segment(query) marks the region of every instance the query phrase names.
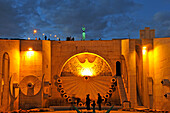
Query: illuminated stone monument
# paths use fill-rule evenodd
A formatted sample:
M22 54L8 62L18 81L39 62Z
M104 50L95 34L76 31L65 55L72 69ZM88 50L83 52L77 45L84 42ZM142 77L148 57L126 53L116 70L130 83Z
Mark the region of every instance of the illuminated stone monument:
M119 106L127 104L123 102L130 102L132 109L140 106L151 109L164 110L170 110L170 90L169 92L170 84L170 50L169 52L170 44L170 37L162 38L154 38L156 32L148 27L140 31L140 39L118 39L97 41L60 41L34 40L0 40L0 110L5 111L17 109L27 109L39 107L60 106L70 106L73 101L75 102L78 107L84 105L86 94L90 94L90 98L97 102L97 93L100 93L103 99L102 106L117 105ZM83 26L82 40L85 40L85 29Z

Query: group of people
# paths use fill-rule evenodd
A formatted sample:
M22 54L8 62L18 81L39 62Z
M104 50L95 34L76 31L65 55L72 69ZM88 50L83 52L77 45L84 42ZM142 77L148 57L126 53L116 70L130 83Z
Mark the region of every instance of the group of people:
M49 39L46 35L44 38L41 39L44 40L42 39L46 40L50 40L50 37ZM41 40L40 36L39 38L35 37L35 40ZM59 42L60 40L60 38L56 38L58 39Z
M86 98L86 102L87 110L90 110L90 103L91 101L89 95L90 97L89 93ZM98 94L98 98L97 103L99 107L99 110L101 110L101 105L102 101L103 101L101 96L99 92ZM95 102L94 100L92 105L94 109L96 104L95 103Z

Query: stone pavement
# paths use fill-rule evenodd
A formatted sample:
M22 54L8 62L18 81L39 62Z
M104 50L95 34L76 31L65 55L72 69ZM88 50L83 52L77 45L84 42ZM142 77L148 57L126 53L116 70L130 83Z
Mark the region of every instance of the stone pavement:
M127 111L110 111L110 113L170 113L170 112L157 112L159 111L155 112L143 112L135 111L137 112ZM66 111L60 111L46 112L36 112L39 113L77 113L77 111L73 110L70 110ZM86 111L88 110L79 110L83 113L92 113L92 110ZM95 113L106 113L107 110L105 110L99 111L97 109Z
M120 107L122 106L115 106L112 108L108 106L106 107L106 106L101 108L103 109L100 111L99 111L97 106L96 108L95 113L106 113L109 108L113 110L110 111L110 113L170 113L170 111L163 110L159 110L144 108L125 108L127 109ZM34 113L78 113L77 111L72 108L74 107L69 106L71 107L67 106L51 106L51 108L38 108L27 110L18 110L10 112L11 113L29 113L27 112ZM78 107L78 110L82 113L91 113L93 112L92 108L91 110L86 110L84 106L80 107ZM6 113L8 113L7 111Z

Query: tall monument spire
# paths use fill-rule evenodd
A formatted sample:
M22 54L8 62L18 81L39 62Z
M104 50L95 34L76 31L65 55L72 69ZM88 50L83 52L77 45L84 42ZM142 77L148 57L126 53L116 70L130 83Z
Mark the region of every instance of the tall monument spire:
M82 36L82 40L85 40L85 28L83 24L82 31L83 31Z

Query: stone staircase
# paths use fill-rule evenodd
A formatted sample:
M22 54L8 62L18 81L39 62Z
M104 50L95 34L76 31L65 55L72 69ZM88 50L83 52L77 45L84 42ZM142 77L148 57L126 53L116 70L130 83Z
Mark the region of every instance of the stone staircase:
M124 86L123 81L121 76L117 76L117 85L120 98L120 101L122 105L124 101L127 101L127 97Z

